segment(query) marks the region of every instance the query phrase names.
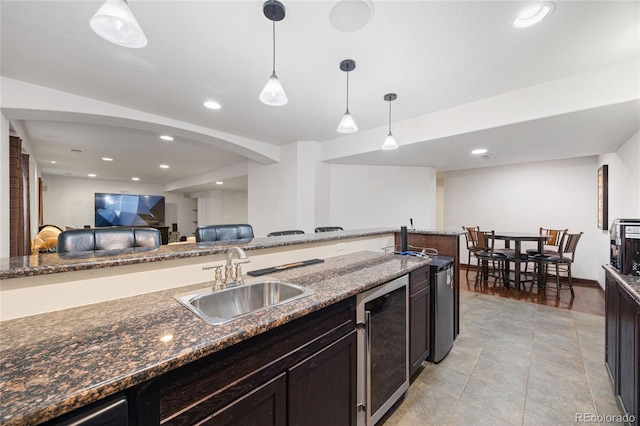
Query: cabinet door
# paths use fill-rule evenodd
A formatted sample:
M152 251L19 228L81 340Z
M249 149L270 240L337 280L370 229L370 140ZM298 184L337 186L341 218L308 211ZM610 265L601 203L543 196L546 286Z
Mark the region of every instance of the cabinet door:
M412 375L418 370L422 363L429 356L430 342L429 328L430 306L430 286L427 286L417 293L410 296L410 339L409 343L410 349L410 375Z
M356 386L356 353L357 349L356 332L352 332L291 368L288 372L288 402L289 424L295 426L347 426L356 424L356 407L357 403Z
M239 399L198 423L198 425L221 426L229 426L233 425L242 426L282 426L286 425L286 373L282 374Z
M619 362L618 369L618 392L625 409L628 414L636 416L634 421L630 425L638 425L638 400L639 396L638 389L638 327L639 329L637 306L635 301L623 291L621 295L619 308L620 314L618 357Z
M617 383L618 379L617 366L617 347L619 304L619 292L615 280L611 277L609 273L606 273L605 306L605 363L614 382Z

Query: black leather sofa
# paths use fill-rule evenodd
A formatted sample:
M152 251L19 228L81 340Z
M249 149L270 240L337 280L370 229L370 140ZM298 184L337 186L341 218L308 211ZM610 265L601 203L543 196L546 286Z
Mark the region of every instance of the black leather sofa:
M103 250L115 250L139 247L156 247L160 246L161 240L160 232L156 229L152 228L124 228L117 227L113 228L102 228L78 229L65 231L59 234L57 245L57 253L81 252Z
M341 227L336 226L334 227L319 227L315 228L315 233L324 232L342 231L344 229Z
M300 234L304 234L304 231L300 230L286 230L284 231L277 231L271 232L266 236L269 237L276 236L295 235Z
M247 224L224 224L222 225L209 225L197 227L195 234L196 238L196 242L225 241L253 239L254 235L252 226Z

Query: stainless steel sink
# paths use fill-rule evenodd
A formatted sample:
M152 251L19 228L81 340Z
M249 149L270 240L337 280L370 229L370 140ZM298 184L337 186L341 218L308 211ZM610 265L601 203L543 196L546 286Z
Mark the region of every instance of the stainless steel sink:
M177 295L174 298L206 322L216 325L223 324L243 316L314 294L314 290L294 284L280 281L262 281L254 283L246 284L213 292L210 288Z

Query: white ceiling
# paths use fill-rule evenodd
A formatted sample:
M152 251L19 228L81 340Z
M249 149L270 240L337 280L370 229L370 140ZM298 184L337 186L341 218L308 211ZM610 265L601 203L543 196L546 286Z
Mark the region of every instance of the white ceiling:
M340 136L335 130L345 108L345 73L339 70L339 61L352 57L358 66L350 75L349 108L361 131L379 129L381 146L388 123L388 104L381 98L390 91L399 94L393 105L393 124L627 61L638 61L640 1L558 1L553 15L535 27L516 31L508 22L531 1L374 1L374 18L360 31L346 33L334 29L328 19L335 1L284 1L288 16L277 24L277 72L290 100L284 107L267 107L257 98L271 71L271 22L262 15L262 1L129 1L130 6L150 42L144 49L128 49L109 43L92 32L88 23L103 1L1 1L1 75L248 139L277 146L297 141L333 142ZM365 150L330 160L334 163L418 166L429 166L441 171L606 153L614 151L640 128L637 92L632 102L593 106L584 110L413 143L391 152ZM245 161L242 151L180 136L172 142L160 141L158 132L64 118L57 116L32 118L18 111L4 111L17 133L29 142L44 174L98 175L101 179L128 180L135 175L145 182L169 183ZM494 158L486 161L468 154L480 144L488 148ZM208 98L220 102L222 109L214 112L201 106ZM111 164L100 160L104 155L115 159ZM168 170L158 168L161 162L171 165ZM340 141L349 145L349 135Z

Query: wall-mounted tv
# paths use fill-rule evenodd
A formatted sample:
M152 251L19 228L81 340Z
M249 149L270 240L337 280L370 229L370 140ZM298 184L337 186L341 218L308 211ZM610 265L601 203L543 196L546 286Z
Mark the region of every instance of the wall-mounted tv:
M163 226L165 221L165 196L143 195L117 194L103 193L95 193L95 227L120 226Z

